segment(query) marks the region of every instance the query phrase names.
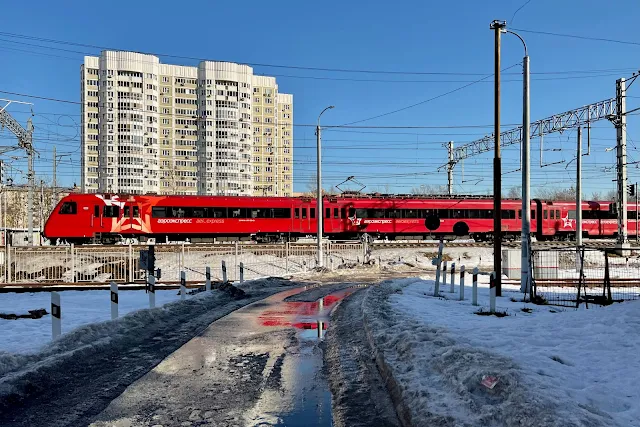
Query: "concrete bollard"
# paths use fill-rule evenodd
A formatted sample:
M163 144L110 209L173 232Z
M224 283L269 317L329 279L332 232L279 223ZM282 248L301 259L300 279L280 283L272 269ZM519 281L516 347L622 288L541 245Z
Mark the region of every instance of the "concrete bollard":
M443 287L446 286L447 282L447 261L444 261L442 264L442 283Z
M60 294L57 292L51 292L51 304L52 326L52 339L57 339L61 334L61 303Z
M452 263L451 268L451 278L450 289L450 293L454 293L455 291L454 286L455 288L455 263Z
M324 322L320 320L318 320L317 323L317 330L318 338L321 339L324 337Z
M477 292L478 278L479 268L477 267L473 269L472 288L472 305L477 306L478 304L477 300L477 296L478 290Z
M110 288L111 310L111 318L112 320L117 319L119 314L118 311L119 298L118 287L117 283L111 281Z
M464 300L465 287L464 283L465 275L465 267L463 264L460 269L460 287L459 300L462 301Z
M494 272L491 273L490 282L490 311L491 313L495 313L496 307L496 289L495 285L496 279L495 281L496 273Z
M156 279L153 275L149 274L147 278L148 291L149 299L149 307L151 308L155 308L155 287Z
M223 259L221 266L222 264L222 269L223 283L227 283L227 274L226 263Z
M205 272L205 287L206 291L211 291L211 272L210 267L206 267Z
M186 273L185 271L181 271L180 276L180 299L185 301L186 297Z
M239 265L239 283L243 283L244 281L244 266L243 262L240 262Z
M442 254L444 247L444 242L442 239L439 243L439 245L438 254L434 264L436 267L436 275L434 292L434 296L438 296L439 294L441 267L442 258Z

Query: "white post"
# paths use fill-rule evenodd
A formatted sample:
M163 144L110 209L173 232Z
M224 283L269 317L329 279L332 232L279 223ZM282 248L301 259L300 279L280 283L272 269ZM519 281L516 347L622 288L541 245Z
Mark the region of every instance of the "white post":
M119 297L118 286L116 282L111 282L110 287L111 309L111 319L113 320L118 318L118 311Z
M436 260L436 274L435 285L434 296L438 296L439 294L440 278L441 270L442 254L444 246L444 242L442 239L439 244L438 254Z
M289 247L290 243L286 241L285 246L285 273L288 274L288 270Z
M210 267L207 266L206 268L205 275L206 282L205 283L205 287L206 291L211 291L211 276Z
M495 284L496 272L492 272L491 274L490 285L490 311L491 313L495 313L496 307L496 288Z
M462 301L464 300L465 287L464 283L465 275L465 267L463 264L460 269L460 293L459 300Z
M185 271L181 271L180 276L180 299L185 301L186 297L186 275Z
M156 280L154 275L153 274L149 274L147 278L148 289L149 299L149 304L150 308L155 308L155 284Z
M442 278L443 276L442 283L443 287L446 286L447 282L447 261L444 261L442 264Z
M317 307L319 307L319 311L322 311L324 307L324 298L320 298L318 302L319 306Z
M76 282L75 277L75 248L73 243L71 243L70 245L70 249L71 269L71 283L75 283Z
M236 239L235 246L234 265L234 276L236 271L236 269L238 265L239 245L239 243ZM235 280L235 277L234 278Z
M57 292L51 292L51 304L52 326L52 337L55 341L61 334L61 303L60 294Z
M128 270L129 274L128 275L128 279L129 283L134 283L134 266L133 249L132 244L129 244L128 258Z
M227 283L227 274L226 263L223 259L222 263L222 267L223 283Z
M240 262L239 265L239 283L243 283L244 281L244 266L243 262Z
M477 300L477 296L478 292L477 291L479 267L475 267L473 271L472 286L472 305L477 306L478 304Z
M454 293L455 291L454 286L455 288L455 263L452 263L451 268L451 278L450 289L450 293Z

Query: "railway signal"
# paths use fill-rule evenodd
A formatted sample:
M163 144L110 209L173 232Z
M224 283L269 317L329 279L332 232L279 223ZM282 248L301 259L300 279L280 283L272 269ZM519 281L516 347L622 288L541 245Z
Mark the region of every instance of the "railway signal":
M631 184L627 185L627 194L632 197L634 197L636 194L636 188L635 184Z

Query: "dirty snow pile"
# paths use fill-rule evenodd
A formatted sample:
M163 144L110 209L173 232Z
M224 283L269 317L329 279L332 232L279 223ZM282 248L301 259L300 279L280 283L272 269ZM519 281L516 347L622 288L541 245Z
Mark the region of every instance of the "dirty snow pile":
M110 290L91 290L89 291L67 291L59 292L61 298L62 328L63 334L84 325L109 320L111 316ZM51 314L38 319L0 320L0 329L2 336L0 343L0 352L17 353L30 353L38 350L52 339ZM49 292L37 292L33 293L5 293L0 296L0 313L14 313L19 314L26 313L30 310L43 308L50 312L51 297ZM148 295L144 290L120 290L119 295L119 315L123 316L133 311L150 307ZM157 290L156 295L156 307L160 307L166 303L181 299L178 290Z
M582 306L579 310L524 303L517 288L503 285L503 296L497 300L497 311L506 312L506 317L475 315L479 309L489 311L489 292L485 277L483 281L479 287L479 307L472 306L470 282L465 288L465 301L459 301L459 287L455 286L455 293L449 293L449 285L442 287L439 299L433 296L435 282L419 278L393 280L369 291L365 311L372 339L383 355L399 386L399 391L415 425L630 426L640 425L640 301L631 301L606 307ZM498 381L492 389L480 383L487 377L495 377Z

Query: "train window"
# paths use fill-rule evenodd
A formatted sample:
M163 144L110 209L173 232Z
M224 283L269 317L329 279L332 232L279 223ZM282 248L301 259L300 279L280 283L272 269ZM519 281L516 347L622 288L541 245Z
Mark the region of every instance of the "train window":
M103 209L103 216L107 218L117 218L119 215L119 207L117 206L104 206Z
M548 219L548 212L549 211L545 210L543 212L543 219L546 219L544 220Z
M502 219L515 219L515 210L502 210Z
M335 219L339 218L339 208L333 208L333 218Z
M229 216L232 218L247 218L247 209L245 208L229 208Z
M298 219L299 217L300 219L300 208L295 208L294 214L294 218Z
M96 218L100 216L100 207L97 205L95 205L94 208L94 217L96 217Z
M197 207L192 209L192 216L195 218L204 218L206 215L206 208Z
M307 208L302 208L302 218L305 219L307 218Z
M325 211L325 218L331 218L331 208L326 208Z
M291 218L291 210L287 208L275 208L271 210L272 212L272 217L275 218Z
M354 217L356 212L355 208L351 207L350 206L348 210L349 214L348 217Z
M459 219L460 218L466 218L467 215L466 215L468 211L464 210L451 210L451 218Z
M129 217L131 212L131 207L129 206L125 206L124 208L124 212L123 216L125 217ZM139 207L137 206L133 206L133 217L139 217Z
M571 219L576 219L576 211L574 210L569 210L568 213L568 218Z
M635 220L636 218L636 211L629 211L631 210L627 211L627 219L630 220ZM584 219L584 216L583 217Z
M166 217L166 209L165 207L161 207L155 206L153 207L152 208L152 217L155 218L162 218Z
M59 214L77 214L77 203L75 202L64 202L61 207L59 211Z
M315 218L315 210L317 209L313 208L310 208L310 218Z
M347 218L347 212L346 208L342 208L341 211L341 217L343 218Z
M363 210L365 209L361 210L366 212L361 216L371 218L384 218L385 216L385 210L381 209L373 209ZM360 210L357 210L357 215L358 215Z
M176 218L183 218L187 216L186 213L187 208L177 207L170 207L172 208L168 208L167 216L169 217Z
M549 218L551 219L555 219L555 211L551 210L549 213Z
M560 210L556 210L556 219L561 219L561 215Z
M404 218L418 218L419 216L419 212L418 210L408 209L406 210L404 210Z
M517 217L518 219L522 219L522 211L520 208L517 212Z
M367 209L356 209L355 215L359 218L367 218L368 216L368 214Z
M531 210L531 219L533 219L531 220L536 219L536 212L535 210Z
M211 218L227 218L227 209L224 207L211 207L209 208L208 209L208 217Z

